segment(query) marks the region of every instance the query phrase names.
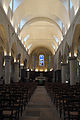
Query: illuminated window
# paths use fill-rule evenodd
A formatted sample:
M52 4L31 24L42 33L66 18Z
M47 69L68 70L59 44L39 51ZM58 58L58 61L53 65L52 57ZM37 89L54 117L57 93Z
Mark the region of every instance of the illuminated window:
M27 20L28 19L23 19L21 20L19 26L21 30L22 28L26 22Z
M26 42L26 39L27 41L30 36L31 35L29 35L28 35L24 38L24 42Z
M53 49L55 49L55 46L52 44Z
M55 36L53 36L58 44L59 41L58 38Z
M20 7L18 6L21 5L21 3L25 0L11 0L10 5L11 11L13 8L13 13L16 9L16 8Z
M27 48L30 49L32 45L31 43Z
M12 10L13 2L12 0L11 0L10 5L11 10Z
M44 55L40 55L39 58L39 66L44 66Z

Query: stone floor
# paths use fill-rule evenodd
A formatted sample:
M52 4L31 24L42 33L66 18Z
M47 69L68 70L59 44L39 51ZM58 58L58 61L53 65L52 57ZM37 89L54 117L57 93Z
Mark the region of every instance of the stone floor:
M61 120L59 116L59 114L56 110L55 105L53 105L53 103L51 101L50 97L48 95L46 90L44 86L38 86L31 98L31 99L27 107L26 108L26 109L23 114L23 116L19 119L22 120Z

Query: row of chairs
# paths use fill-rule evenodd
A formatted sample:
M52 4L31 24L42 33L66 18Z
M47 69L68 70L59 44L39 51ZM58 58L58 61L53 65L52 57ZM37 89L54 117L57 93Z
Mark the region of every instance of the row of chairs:
M30 82L26 83L16 83L8 85L2 84L4 85L0 85L0 120L5 120L7 118L10 120L15 120L13 119L18 120L19 120L19 116L22 116L23 112L24 109L25 111L25 107L28 103L30 99L30 98L34 91L36 87L36 86L35 82L29 83Z
M64 120L80 120L80 86L78 85L71 86L67 84L57 83L46 83L45 86L47 90L47 92L48 92L50 96L52 101L56 106L57 111L59 111L60 117L60 118L64 117Z

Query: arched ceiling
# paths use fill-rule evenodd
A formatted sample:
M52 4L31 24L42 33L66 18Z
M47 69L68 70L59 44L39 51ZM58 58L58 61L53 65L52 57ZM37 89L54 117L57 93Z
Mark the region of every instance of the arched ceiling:
M57 20L59 20L61 22L59 18L57 16L53 16L54 18L55 19L51 19L46 17L37 17L33 18L25 23L23 25L20 32L25 28L23 27L30 25L32 23L39 21L45 21L49 22L53 24L57 24L55 25L61 30L62 30L61 27L60 25L59 27L59 23L58 25Z
M28 39L26 38L24 43L27 48L32 42L32 48L34 48L33 44L34 45L37 47L38 44L42 45L43 44L47 46L48 43L49 46L51 50L51 48L54 49L52 48L54 44L56 50L57 47L58 49L58 42L61 42L62 33L60 29L54 24L49 22L43 21L39 21L35 22L29 25L30 26L25 26L23 30L21 31L20 36L22 36L23 41L26 36L26 34L30 37ZM56 35L59 41L56 41L56 38L55 40L54 35Z
M21 40L24 45L29 52L29 53L36 48L39 47L43 46L49 48L53 54L54 54L63 38L63 34L66 33L70 24L70 17L69 10L73 7L75 11L79 8L80 0L45 0L0 0L7 15L9 9L8 8L10 7L12 11L12 17L10 18L15 30L18 31L18 36L21 37Z
M57 24L53 24L49 22L43 21L39 21L34 23L33 23L28 26L26 25L22 31L20 32L20 36L22 36L23 40L26 36L27 35L32 35L28 38L36 39L37 37L38 39L42 38L49 39L53 39L53 36L56 35L60 42L62 37L62 33L61 30L58 28L59 27L55 25Z
M66 29L69 23L69 17L65 7L61 4L60 0L53 0L55 1L51 0L46 0L48 1L44 0L33 0L35 1L31 0L24 0L20 6L15 10L13 17L13 21L15 26L17 27L20 22L22 18L27 18L28 20L28 21L33 18L36 17L47 17L52 19L54 15L59 17L62 21L66 27Z

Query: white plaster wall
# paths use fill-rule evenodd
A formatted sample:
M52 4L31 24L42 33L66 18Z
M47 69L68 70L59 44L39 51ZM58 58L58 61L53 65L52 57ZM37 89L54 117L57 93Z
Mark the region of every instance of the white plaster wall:
M67 33L64 37L64 38L59 47L54 56L54 65L56 61L57 62L58 57L59 55L59 51L61 51L61 54L64 55L64 51L66 42L68 43L69 47L72 47L73 37L76 25L79 24L80 24L80 9L79 9L70 27L67 32Z
M24 60L29 58L27 58L28 56L26 50L19 39L17 34L15 33L14 29L11 24L8 17L10 17L6 15L0 3L0 24L5 26L6 33L7 35L10 48L9 49L10 51L8 52L11 52L12 45L15 41L17 48L17 56L20 52L22 55L22 59Z

